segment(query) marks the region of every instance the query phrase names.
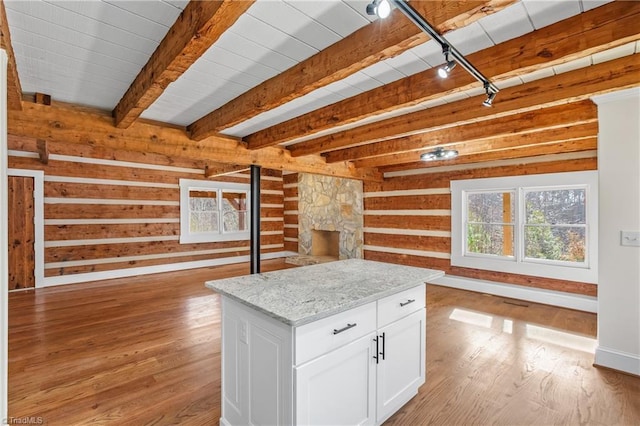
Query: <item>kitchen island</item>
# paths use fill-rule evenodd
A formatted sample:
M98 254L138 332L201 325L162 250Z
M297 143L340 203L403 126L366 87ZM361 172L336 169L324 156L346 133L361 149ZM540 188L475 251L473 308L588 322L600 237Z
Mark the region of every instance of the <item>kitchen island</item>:
M441 271L356 259L342 261L207 282L206 286L222 295L222 425L333 425L380 424L414 396L425 379L425 283L443 275Z

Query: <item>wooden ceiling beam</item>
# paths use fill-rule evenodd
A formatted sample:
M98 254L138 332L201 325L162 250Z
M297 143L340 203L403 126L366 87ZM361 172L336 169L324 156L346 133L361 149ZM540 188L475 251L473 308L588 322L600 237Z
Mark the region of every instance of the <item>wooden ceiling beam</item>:
M183 130L146 123L136 122L126 129L114 127L112 118L108 115L89 112L80 108L76 111L69 108L61 108L54 106L45 106L32 103L24 103L22 112L8 110L8 133L14 136L41 139L56 143L73 143L107 149L166 156L170 158L199 160L248 166L254 164L270 169L313 173L362 180L380 181L383 176L375 169L357 169L349 163L327 164L321 156L311 156L299 159L291 157L286 150L275 147L258 151L251 151L246 148L245 144L232 138L212 137L200 142L193 142Z
M112 112L116 126L120 128L127 128L160 96L169 85L176 80L217 41L220 36L252 5L254 0L235 1L231 0L217 0L203 1L191 0L187 5L129 88Z
M640 53L624 57L501 90L490 109L481 105L485 98L483 95L379 121L296 144L288 147L294 157L335 150L356 145L398 138L441 128L500 117L587 99L592 96L640 86Z
M537 145L482 153L478 153L467 155L461 155L455 159L429 162L416 161L409 163L387 167L380 170L383 172L389 172L430 168L468 164L492 162L494 161L535 157L578 152L593 151L597 151L597 136L587 138L561 142L543 143Z
M199 140L214 135L220 131L309 93L316 89L345 78L354 73L380 61L397 55L428 40L427 36L405 18L400 11L394 10L389 18L373 22L278 75L262 83L188 126L193 140ZM515 1L511 0L475 0L473 1L423 1L412 3L415 9L425 17L439 32L444 33L456 28L466 26L482 17L500 10Z
M467 56L470 62L480 69L495 82L590 55L640 38L640 2L613 2L603 6ZM278 124L250 135L244 138L251 150L274 145L334 127L351 123L382 113L416 105L426 101L474 87L480 85L467 73L459 67L453 70L451 78L443 80L437 76L434 68L424 71Z
M7 74L7 105L8 109L17 110L22 110L22 90L19 78L14 52L12 46L8 22L6 16L6 12L3 0L0 0L0 48L6 51L8 59Z
M390 154L417 151L438 146L460 143L467 141L506 136L518 133L524 133L565 126L569 124L579 124L597 121L597 107L590 99L578 102L525 112L493 119L440 129L418 134L329 152L325 154L328 163L389 155Z
M485 139L467 140L463 142L441 145L444 148L458 150L460 156L469 155L485 152L494 152L550 144L593 138L597 137L598 123L594 121L583 124L573 125L567 125L560 127L524 133L502 135ZM385 169L389 166L419 162L419 155L434 149L428 142L428 138L425 137L424 149L356 160L352 163L357 167L379 167Z

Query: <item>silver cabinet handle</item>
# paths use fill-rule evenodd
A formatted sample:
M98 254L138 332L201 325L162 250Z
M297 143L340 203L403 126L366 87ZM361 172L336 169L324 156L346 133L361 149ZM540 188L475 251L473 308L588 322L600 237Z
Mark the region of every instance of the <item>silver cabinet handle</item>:
M348 324L344 327L340 329L334 329L333 332L334 335L341 333L354 327L358 324L355 323L351 324L347 323Z
M411 303L415 302L415 299L409 299L405 302L400 302L400 307L403 307Z

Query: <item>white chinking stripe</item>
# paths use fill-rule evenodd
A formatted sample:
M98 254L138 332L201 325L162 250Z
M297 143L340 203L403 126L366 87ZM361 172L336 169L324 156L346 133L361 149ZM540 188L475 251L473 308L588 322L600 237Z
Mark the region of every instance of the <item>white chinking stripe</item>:
M8 150L7 152L8 156L26 158L39 158L39 154L34 152L21 151L15 150Z
M78 177L54 176L45 175L44 180L46 182L76 183L83 184L111 185L118 186L152 187L170 189L180 189L178 184L159 183L151 182L132 181L109 179L83 178Z
M169 201L147 200L112 199L103 199L81 198L68 198L46 197L44 199L45 204L83 204L106 205L145 205L168 206L180 206L180 201Z
M367 192L363 194L363 198L386 197L404 196L423 195L446 195L451 193L450 188L429 188L425 189L398 190L387 191Z
M450 254L448 253L437 252L420 250L385 247L369 245L364 245L362 249L366 250L387 253L412 255L416 256L437 258L444 259L450 259Z
M44 243L45 248L63 247L108 244L121 244L145 242L176 241L180 240L178 235L172 235L170 236L135 237L118 238L98 239L63 240L48 241Z
M109 279L166 272L178 271L182 270L248 262L251 256L247 255L236 256L195 261L182 262L140 267L136 267L105 271L74 274L68 275L45 277L42 287L70 284ZM260 254L262 260L274 259L296 255L296 252L288 251L280 251Z
M180 218L134 218L112 219L101 219L45 219L44 225L60 226L65 225L96 225L119 224L147 224L170 223L180 223Z
M56 154L52 154L49 156L50 160L101 165L105 165L121 167L145 169L151 170L166 171L182 173L200 174L204 175L204 169L169 166L150 164L132 162L106 159L99 159L93 158L72 156Z
M226 253L238 251L250 251L250 246L242 246L238 247L233 247L216 249L193 251L170 253L164 253L148 255L127 256L111 258L91 259L87 260L69 261L45 263L45 269L60 268L101 264L105 264L126 262L144 260L150 260L171 258L215 254ZM280 248L284 248L283 244L272 244L270 245L260 245L261 250Z
M445 237L451 237L451 231L426 230L403 229L389 228L380 228L364 227L362 232L369 233L395 235L418 236Z
M171 235L169 236L132 237L118 238L94 239L64 240L60 240L48 241L43 244L45 248L91 245L112 244L125 244L130 243L151 242L174 241L179 241L179 235ZM264 236L275 235L282 235L284 231L264 231L260 234Z

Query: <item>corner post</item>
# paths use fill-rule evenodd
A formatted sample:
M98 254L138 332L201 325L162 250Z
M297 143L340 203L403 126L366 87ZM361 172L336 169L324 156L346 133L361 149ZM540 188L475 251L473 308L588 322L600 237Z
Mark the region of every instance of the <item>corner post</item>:
M251 195L251 202L250 215L251 219L250 230L250 274L256 274L260 273L260 186L261 166L252 165L250 173L251 179L250 183Z

